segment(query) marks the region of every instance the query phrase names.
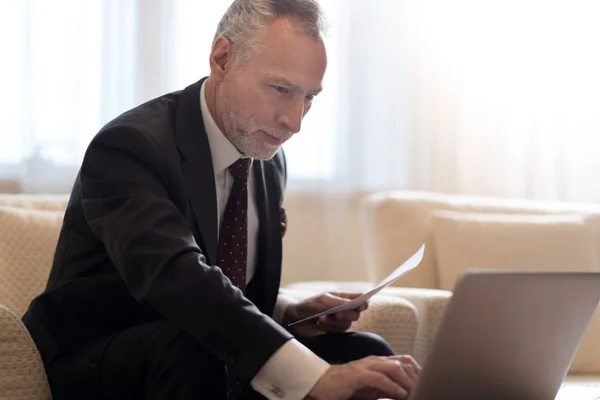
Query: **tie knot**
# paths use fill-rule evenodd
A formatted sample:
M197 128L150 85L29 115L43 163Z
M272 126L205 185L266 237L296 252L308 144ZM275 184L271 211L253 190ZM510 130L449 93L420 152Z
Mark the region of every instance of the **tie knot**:
M242 182L240 181L246 182L248 178L249 172L250 167L252 160L251 158L241 158L228 167L235 181Z

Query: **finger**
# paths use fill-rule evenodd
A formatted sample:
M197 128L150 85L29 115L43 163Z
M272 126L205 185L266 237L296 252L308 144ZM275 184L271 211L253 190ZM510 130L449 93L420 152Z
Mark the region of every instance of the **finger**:
M345 320L341 320L330 318L324 317L320 317L319 322L321 324L325 326L340 327L349 327L353 322L354 321Z
M325 293L316 297L315 300L323 310L343 305L349 302L350 300L344 297L338 296L334 293Z
M412 365L416 373L420 376L422 369L421 367L412 356L408 355L401 355L397 356L393 356L389 357L388 358L399 361L405 364L409 364Z
M326 304L333 307L333 306L347 303L349 299L350 301L362 295L364 293L352 292L329 292L324 295L330 295L322 299ZM359 313L365 311L369 306L369 301L364 302L364 303L352 310ZM341 300L347 300L338 304L332 304L332 300L338 301Z
M352 300L364 294L365 293L359 292L342 292L336 291L334 292L328 292L331 294L337 297Z
M404 369L409 377L413 382L415 385L418 380L419 376L412 365L413 364L403 364Z
M345 332L351 327L352 323L349 321L337 321L324 318L319 319L317 326L321 329L331 333L340 332Z
M359 319L360 315L359 311L353 310L349 310L340 312L328 315L329 318L334 320L343 321L356 321Z
M368 301L362 304L356 309L355 310L359 312L363 312L369 308L369 303Z
M399 361L393 360L379 360L379 362L373 364L369 369L383 373L388 377L408 391L412 390L415 384L416 384L416 380L414 380L410 377L405 369L403 364Z
M373 371L367 370L359 376L356 382L358 385L357 389L368 388L373 388L380 392L385 393L385 397L392 397L396 399L404 399L408 396L408 391L390 379L387 375Z

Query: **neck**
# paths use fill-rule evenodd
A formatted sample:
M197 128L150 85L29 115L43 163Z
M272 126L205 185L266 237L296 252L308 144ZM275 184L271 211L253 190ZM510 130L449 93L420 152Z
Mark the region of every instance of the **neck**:
M216 123L220 130L225 133L223 121L219 108L218 101L218 92L220 88L219 83L215 81L209 77L205 83L205 93L206 101L209 111Z

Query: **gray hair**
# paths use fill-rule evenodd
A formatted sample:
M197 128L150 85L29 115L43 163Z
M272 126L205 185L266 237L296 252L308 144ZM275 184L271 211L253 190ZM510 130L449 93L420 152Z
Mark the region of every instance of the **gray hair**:
M301 23L307 34L318 40L322 40L322 35L325 30L325 20L323 12L317 0L234 0L223 16L219 24L213 42L213 46L218 37L223 36L227 37L233 45L234 52L241 64L260 46L260 33L264 32L269 22L278 17L292 17Z

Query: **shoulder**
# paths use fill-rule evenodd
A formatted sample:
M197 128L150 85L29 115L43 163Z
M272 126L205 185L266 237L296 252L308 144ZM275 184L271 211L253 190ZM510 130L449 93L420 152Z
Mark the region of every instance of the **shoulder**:
M153 139L160 142L160 137L165 135L174 132L177 109L179 102L180 92L173 92L151 100L123 113L112 120L102 127L94 139L100 138L109 137L117 132L122 132L122 134L137 135L139 139L145 135L148 139Z
M118 149L134 155L141 155L150 153L159 154L168 147L168 143L174 141L175 122L180 92L174 92L149 101L134 108L118 116L102 127L92 140L88 148L88 152L102 148Z

